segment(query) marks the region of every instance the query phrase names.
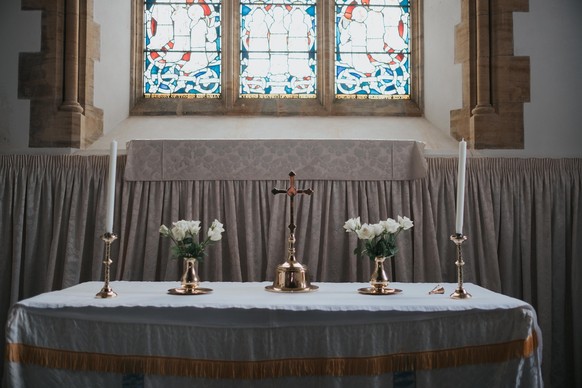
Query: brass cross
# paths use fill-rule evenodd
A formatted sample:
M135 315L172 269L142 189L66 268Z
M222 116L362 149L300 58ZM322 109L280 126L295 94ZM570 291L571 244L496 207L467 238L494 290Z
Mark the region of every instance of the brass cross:
M311 188L303 190L298 190L295 186L295 174L292 170L289 174L290 180L290 186L285 190L278 189L274 188L272 191L273 194L277 194L286 193L290 198L290 220L289 229L291 234L294 235L294 231L296 227L294 223L294 197L298 194L303 194L310 195L314 192Z

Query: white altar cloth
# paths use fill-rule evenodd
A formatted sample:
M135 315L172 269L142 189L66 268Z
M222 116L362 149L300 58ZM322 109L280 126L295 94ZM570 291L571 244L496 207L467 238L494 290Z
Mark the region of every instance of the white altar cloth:
M167 290L179 286L178 282L112 282L111 287L120 295L110 299L96 299L95 294L103 287L101 282L88 282L64 290L47 293L17 303L11 310L6 330L5 384L10 387L43 386L141 386L148 387L181 385L211 387L235 386L262 387L278 386L335 387L359 385L397 387L415 382L416 387L541 386L541 336L533 308L525 302L492 292L472 284L464 285L474 298L466 300L453 300L448 297L457 284L445 284L445 295L427 295L434 284L391 283L393 287L403 289L401 294L385 296L360 295L356 290L366 283L316 283L321 288L317 292L286 294L266 292L263 287L272 283L202 283L215 291L207 295L179 296L167 294Z

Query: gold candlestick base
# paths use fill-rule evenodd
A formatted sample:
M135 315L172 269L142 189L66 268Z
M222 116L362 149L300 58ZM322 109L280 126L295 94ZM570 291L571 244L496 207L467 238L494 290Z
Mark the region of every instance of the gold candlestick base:
M101 238L105 244L105 258L103 262L105 264L104 271L104 285L100 292L96 293L96 298L110 298L118 296L112 289L109 284L110 280L110 267L112 262L111 257L111 243L118 238L116 234L108 232L101 236Z
M463 270L464 262L462 257L462 253L461 246L463 242L467 240L467 237L459 233L450 236L451 241L455 242L457 254L457 259L455 264L457 265L458 284L457 288L450 296L450 298L455 299L467 299L473 296L465 290L463 286Z
M451 298L456 299L467 299L472 297L473 296L469 293L463 288L457 288L450 296Z
M113 291L111 287L103 287L100 292L96 294L96 297L99 298L109 298L116 297L117 295L117 293Z

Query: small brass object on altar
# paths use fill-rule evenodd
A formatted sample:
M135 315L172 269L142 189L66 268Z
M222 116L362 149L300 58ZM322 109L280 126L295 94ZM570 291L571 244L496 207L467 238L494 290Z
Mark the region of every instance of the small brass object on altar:
M444 291L444 287L439 284L438 285L434 287L431 291L428 292L429 295L436 294L444 294L445 290Z
M286 193L290 198L290 217L288 245L288 251L286 261L277 267L274 281L272 286L265 287L266 291L277 292L285 292L289 293L296 292L308 292L317 290L318 286L310 284L307 267L301 264L296 260L295 253L295 236L294 232L296 227L294 223L294 195L301 194L311 195L314 191L310 189L302 190L296 189L294 179L295 175L294 171L289 173L290 181L290 186L287 190L273 189L271 193L276 194Z

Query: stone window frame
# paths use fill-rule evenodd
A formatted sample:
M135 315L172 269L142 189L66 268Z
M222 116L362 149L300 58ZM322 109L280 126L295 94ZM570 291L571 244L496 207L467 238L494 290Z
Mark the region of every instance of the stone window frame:
M334 13L335 2L330 0L317 2L317 80L317 97L307 99L275 98L240 98L238 94L239 76L239 45L238 32L240 28L239 12L240 8L240 0L224 1L222 5L222 42L223 48L222 93L220 98L204 99L167 98L161 99L144 98L143 93L143 24L144 4L143 0L134 0L132 8L132 57L131 96L130 107L131 115L249 115L290 116L294 115L313 116L422 116L423 108L422 90L423 70L422 64L423 36L422 30L423 0L411 0L411 99L335 99L334 84L334 63L333 59L335 26L334 21Z
M19 53L18 98L30 100L29 147L58 147L86 148L103 134L103 111L93 105L94 63L99 57L100 26L93 21L93 0L21 0L21 10L41 10L41 52ZM522 149L524 145L524 103L530 101L530 57L514 56L513 39L513 12L529 12L529 0L461 0L461 22L457 25L455 35L455 62L462 64L462 108L450 112L452 137L467 139L471 149ZM350 105L354 101L333 101L329 94L317 95L322 108L307 107L306 112L286 101L267 101L264 106L241 106L249 101L243 101L238 111L225 109L235 105L236 99L231 96L225 98L218 110L209 103L196 113L281 115L293 114L349 115L420 115L422 110L422 65L414 72L418 77L416 103L410 114L399 101L390 107L374 105L372 114ZM136 12L139 1L132 2L132 69L136 67L135 55L144 12ZM422 41L422 0L412 0L416 5L416 22L418 38ZM174 115L188 113L180 104L158 110L159 114ZM140 112L139 100L135 94L135 77L132 78L132 115ZM324 48L329 44L330 30L324 39L320 33L318 44ZM317 9L320 17L329 16L332 8ZM329 75L320 79L329 88L331 84ZM154 114L155 110L142 110L140 114ZM417 54L422 61L422 42ZM234 69L231 62L225 71ZM232 27L225 32L232 34Z

